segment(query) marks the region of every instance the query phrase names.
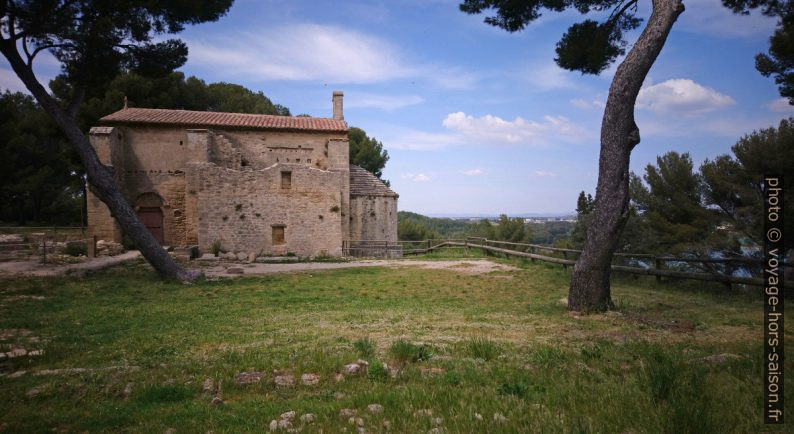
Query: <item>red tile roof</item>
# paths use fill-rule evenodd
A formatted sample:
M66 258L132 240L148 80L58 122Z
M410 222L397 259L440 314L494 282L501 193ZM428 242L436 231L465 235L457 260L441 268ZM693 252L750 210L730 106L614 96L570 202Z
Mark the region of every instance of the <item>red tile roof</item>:
M143 108L125 108L99 119L101 124L142 124L175 125L197 127L224 127L238 129L293 130L330 132L347 132L347 126L344 120L325 118L281 116L270 115L197 111Z

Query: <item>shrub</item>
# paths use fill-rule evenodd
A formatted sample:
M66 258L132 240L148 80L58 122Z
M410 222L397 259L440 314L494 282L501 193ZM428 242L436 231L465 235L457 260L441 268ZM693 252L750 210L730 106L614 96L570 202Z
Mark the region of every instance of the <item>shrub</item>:
M417 345L404 340L397 340L391 346L389 352L399 363L418 362L425 361L432 357L431 347L427 345Z
M462 375L457 372L452 371L448 371L444 373L443 380L444 383L449 385L456 386L460 385L462 381Z
M523 398L527 396L530 389L529 385L525 382L521 381L510 381L502 383L497 390L499 394L504 395L511 395Z
M87 249L86 244L81 241L77 241L73 242L69 242L67 243L64 251L67 255L74 256L86 255Z
M497 343L486 338L476 338L467 342L467 348L468 354L472 357L489 361L498 357L500 350L499 346Z
M378 360L375 360L370 364L367 372L367 376L371 379L375 380L384 381L388 379L388 372L386 368L383 363Z
M375 351L376 347L373 341L368 338L363 338L365 339L360 339L354 342L353 346L359 354L361 358L368 359L375 355Z
M211 252L212 252L214 256L218 257L221 251L221 246L220 242L216 240L216 241L213 242L211 246Z

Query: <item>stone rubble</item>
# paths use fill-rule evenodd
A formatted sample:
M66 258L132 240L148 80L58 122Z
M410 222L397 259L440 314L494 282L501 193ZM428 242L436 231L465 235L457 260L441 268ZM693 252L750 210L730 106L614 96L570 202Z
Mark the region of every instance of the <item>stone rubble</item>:
M246 385L250 384L259 383L265 375L264 373L255 371L249 372L242 372L236 376L235 381L238 385Z
M307 385L314 385L318 384L320 380L320 376L318 374L310 373L305 373L301 375L301 380L302 384Z
M384 407L382 405L378 404L370 404L367 406L367 410L371 413L376 414L381 413L384 411Z

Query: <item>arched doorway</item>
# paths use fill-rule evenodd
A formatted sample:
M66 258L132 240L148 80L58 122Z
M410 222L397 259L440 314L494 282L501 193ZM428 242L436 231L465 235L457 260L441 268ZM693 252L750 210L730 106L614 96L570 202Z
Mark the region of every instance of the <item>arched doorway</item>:
M139 195L136 201L136 212L139 219L146 227L160 244L164 244L164 215L162 209L163 201L161 197L155 193L146 193Z

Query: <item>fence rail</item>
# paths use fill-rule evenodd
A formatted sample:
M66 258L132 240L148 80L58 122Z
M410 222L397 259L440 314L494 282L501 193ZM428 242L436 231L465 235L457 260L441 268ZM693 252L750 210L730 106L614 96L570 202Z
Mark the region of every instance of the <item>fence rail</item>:
M64 241L57 241L48 239L45 237L32 241L20 243L0 243L0 252L23 252L27 251L34 255L38 254L40 257L40 263L48 263L48 254L52 254L58 252L70 244L81 244L85 246L86 252L86 256L91 257L96 257L97 253L97 237L93 236L87 238L71 239Z
M613 271L632 274L656 276L657 281L664 277L719 282L727 284L739 284L757 286L764 286L764 280L759 277L752 277L736 276L719 273L707 273L667 269L667 263L699 263L703 264L722 263L735 263L763 267L763 261L750 258L680 258L667 255L663 256L620 252L613 256L624 258L653 259L651 267L642 267L614 264L611 267ZM424 243L426 247L416 249L404 250L403 254L420 253L428 253L438 249L455 248L478 248L486 251L562 265L566 267L576 264L575 257L581 254L581 250L560 248L532 244L490 240L482 238L469 238L465 240L426 240L418 243ZM562 254L563 258L539 254L538 251L543 251ZM783 262L783 267L794 267L791 262ZM794 282L785 282L789 288L794 287ZM495 247L496 245L518 247L514 248Z

